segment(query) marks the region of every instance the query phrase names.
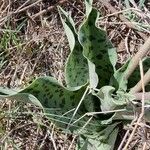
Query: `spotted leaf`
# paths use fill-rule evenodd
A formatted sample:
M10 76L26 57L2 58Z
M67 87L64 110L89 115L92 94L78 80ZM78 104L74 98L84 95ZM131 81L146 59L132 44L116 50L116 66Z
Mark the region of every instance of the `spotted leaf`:
M63 9L59 7L59 10L61 14L61 20L63 24L65 31L65 32L67 36L70 48L70 54L68 57L65 67L65 78L67 86L70 87L68 86L74 87L85 84L87 82L89 74L88 73L88 64L86 58L82 56L83 49L81 45L78 40L77 35L77 31L76 31L74 23L70 15L67 14ZM65 19L62 19L63 18Z
M116 52L111 43L108 39L105 31L99 28L97 28L95 24L98 17L98 14L96 9L93 8L88 11L87 10L86 19L82 25L81 26L79 31L78 38L80 42L83 47L83 53L86 58L95 65L96 73L98 75L99 81L98 87L101 87L105 85L108 85L110 81L110 79L114 72L114 67L116 63ZM90 7L89 3L88 2L88 7Z
M8 90L4 90L0 89L0 93L3 93L3 95L0 95L0 97L4 98L8 98L18 100L20 100L24 102L30 102L43 108L46 114L50 118L60 127L61 127L65 128L70 121L71 117L83 95L87 86L88 85L85 85L77 87L71 87L67 88L60 84L55 78L51 77L40 77L35 80L29 86L24 89L17 92L12 92ZM94 106L92 102L93 101L93 97L92 95L89 95L85 96L85 99L79 108L73 120L73 122L80 117L90 110L94 111ZM71 124L70 130L73 130L83 126L88 120L89 118L90 117L86 116L72 125ZM90 128L89 129L95 128L96 121L92 120L89 124ZM88 105L86 104L90 104L90 106Z

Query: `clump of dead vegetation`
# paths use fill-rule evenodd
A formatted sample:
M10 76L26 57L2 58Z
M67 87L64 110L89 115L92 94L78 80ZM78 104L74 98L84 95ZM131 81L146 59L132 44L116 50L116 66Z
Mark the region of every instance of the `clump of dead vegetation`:
M51 75L57 78L59 81L64 82L64 65L69 52L68 47L68 42L67 42L57 9L58 5L62 6L71 13L75 20L77 28L84 16L84 11L83 2L79 0L75 1L59 0L54 0L50 1L46 0L31 1L27 0L15 1L6 1L0 1L0 80L0 85L10 87L18 87L26 85L35 78L42 75ZM46 118L42 115L42 111L35 107L28 104L14 102L7 100L2 100L0 103L1 110L0 115L0 140L3 149L15 148L28 149L35 149L39 148L44 149L67 149L71 143L72 139L72 135L66 136L58 129ZM95 0L94 5L102 14L97 25L104 28L108 33L109 38L117 48L119 59L119 63L123 64L128 57L134 55L149 36L150 34L150 3L146 0L139 8L140 1L127 1L130 3L121 2L116 0L112 1L104 0L97 1ZM130 149L134 148L139 149L143 146L143 139L147 138L147 139L149 142L149 126L144 121L133 134L134 135L129 136L131 139L129 145ZM128 134L132 134L137 124L131 124L130 129L127 129ZM145 135L142 130L143 124L147 127L147 137ZM124 142L128 141L128 137L127 137L122 140ZM122 138L125 137L121 135ZM147 147L148 150L149 145Z

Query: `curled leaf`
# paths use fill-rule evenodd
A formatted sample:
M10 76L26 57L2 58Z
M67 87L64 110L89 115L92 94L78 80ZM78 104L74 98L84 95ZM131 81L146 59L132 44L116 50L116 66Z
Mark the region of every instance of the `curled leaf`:
M89 77L88 68L88 64L86 58L84 58L82 54L83 50L82 46L81 45L78 40L76 31L74 23L70 15L61 8L59 7L60 14L61 20L63 24L68 40L71 52L68 57L65 67L65 77L66 83L68 87L74 87L82 85L86 83L87 83ZM64 20L63 18L64 16Z
M111 43L108 39L105 31L99 28L97 28L95 24L98 17L98 15L97 10L96 10L93 8L88 8L89 10L87 14L86 15L86 19L82 25L81 26L79 31L78 38L80 42L83 47L83 53L85 57L89 61L95 65L95 71L99 79L98 87L101 87L105 85L108 85L110 81L110 79L114 72L114 66L116 62L117 61L112 59L116 59L116 52ZM90 5L87 6L90 7Z

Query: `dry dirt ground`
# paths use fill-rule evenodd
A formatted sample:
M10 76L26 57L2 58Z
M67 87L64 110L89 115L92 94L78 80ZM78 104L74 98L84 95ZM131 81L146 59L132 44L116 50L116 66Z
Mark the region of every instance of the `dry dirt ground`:
M58 4L71 14L75 21L77 28L84 17L85 11L84 2L81 0L24 0L0 0L0 86L15 87L23 87L31 82L35 78L42 75L50 75L56 77L60 82L64 82L64 64L69 53L68 44L57 9ZM0 145L2 150L17 149L35 150L38 149L48 150L59 149L68 149L73 137L72 135L66 136L47 119L43 116L39 115L40 110L30 104L25 105L20 102L13 102L8 100L0 101ZM95 0L93 5L98 9L101 15L98 21L97 26L104 28L107 32L109 38L117 49L119 59L118 63L122 64L128 57L134 55L135 53L144 42L146 38L150 35L150 2L146 0L143 7L139 7L140 0L129 0L129 7L125 0ZM140 127L134 136L130 145L129 149L141 149L142 145L142 130ZM124 131L120 131L120 137L123 138ZM72 149L75 149L74 143Z

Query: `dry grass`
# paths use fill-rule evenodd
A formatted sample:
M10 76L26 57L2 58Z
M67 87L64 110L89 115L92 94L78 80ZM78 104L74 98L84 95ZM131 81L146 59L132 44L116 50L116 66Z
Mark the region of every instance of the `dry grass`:
M42 75L50 75L56 77L60 82L64 82L64 64L69 52L68 44L57 10L56 6L60 5L72 14L77 26L78 27L84 16L84 5L82 1L78 0L74 1L58 0L47 1L49 0L28 1L22 0L18 1L8 0L4 0L0 2L0 78L0 85L10 87L23 87L35 78ZM35 107L29 104L14 102L7 100L2 100L0 103L0 140L1 149L55 149L67 149L71 143L73 137L70 135L67 137L59 130L46 118L42 115L42 111ZM127 58L135 54L139 48L150 34L150 3L146 1L144 7L139 8L136 3L132 3L132 8L128 8L123 1L114 0L109 3L102 1L95 0L94 5L102 14L98 21L98 26L102 27L107 31L109 38L117 49L119 58L118 63L123 64ZM130 149L142 149L143 143L143 139L145 139L145 133L143 133L143 125L145 129L146 124L144 121L138 128L132 138L132 140L129 144ZM149 135L149 125L146 129ZM148 141L147 148L148 150L150 146ZM146 141L150 140L148 135ZM128 131L131 133L132 129ZM135 125L134 123L131 128ZM73 149L75 149L73 144Z

